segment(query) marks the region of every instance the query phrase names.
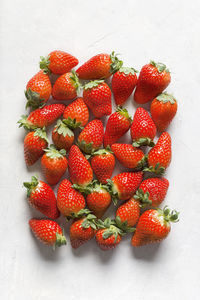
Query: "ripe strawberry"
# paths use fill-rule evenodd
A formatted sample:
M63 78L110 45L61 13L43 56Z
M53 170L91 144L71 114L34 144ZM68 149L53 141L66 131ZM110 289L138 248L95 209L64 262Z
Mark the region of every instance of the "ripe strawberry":
M87 107L83 100L83 98L77 98L77 99L67 106L64 112L63 117L63 118L68 120L69 121L73 124L75 123L79 123L81 125L79 126L84 126L88 123L89 117L89 112Z
M63 51L58 50L54 50L56 51L53 51L46 57L41 56L40 67L46 74L50 73L59 74L61 75L68 72L73 68L79 63L77 58Z
M151 112L152 118L154 121L159 132L160 131L165 131L166 129L169 125L176 114L177 110L177 102L175 98L173 96L166 93L163 93L155 98L152 102L151 105Z
M32 231L38 240L45 244L53 247L54 249L57 245L59 247L66 244L66 239L64 235L63 234L61 227L54 221L42 219L41 220L37 219L31 219L30 221L29 219L29 224Z
M68 158L69 169L70 181L71 179L72 183L77 184L82 186L86 186L87 185L92 181L93 177L93 172L89 162L87 160L80 150L76 145L73 145L70 150Z
M115 71L119 70L123 63L123 62L118 59L114 52L113 51L111 55L105 54L99 54L93 57L78 68L77 73L78 77L81 79L89 80L96 79L101 79L110 77L112 73L117 72Z
M69 180L65 179L63 180L62 180L59 186L57 196L57 205L59 210L64 216L69 217L77 217L81 210L83 210L85 206L85 200L83 196L77 191L73 188L71 183Z
M160 205L163 201L167 193L167 192L169 185L169 181L165 178L149 178L145 180L140 184L139 188L134 196L135 199L140 200L143 206L149 206L156 207Z
M134 100L138 103L142 104L151 101L165 90L169 84L171 80L170 72L169 71L164 64L160 63L156 63L152 60L150 63L142 67L137 83L136 89L134 95Z
M133 198L130 199L130 200L118 207L117 211L116 212L116 219L115 219L118 226L119 227L123 228L124 227L130 227L134 226L137 222L139 218L140 214L140 202L137 200Z
M71 100L77 97L77 92L80 86L80 84L77 76L74 70L73 72L69 72L62 75L58 78L53 86L52 93L53 98L57 100Z
M112 111L111 95L111 91L108 85L102 80L95 80L97 81L92 81L88 83L84 86L83 94L83 98L85 103L89 107L96 118L101 118L101 117L106 115L110 115Z
M49 218L54 219L58 218L60 216L60 212L59 212L57 207L55 194L50 186L36 177L32 176L31 178L31 182L24 182L24 187L28 188L27 189L27 194L28 200L31 206L38 210L43 214Z
M112 80L112 90L113 92L116 105L120 105L121 106L125 103L132 93L136 85L137 81L137 77L136 73L137 71L133 68L128 68L122 67L113 75Z
M178 213L175 211L170 212L169 208L165 207L163 210L159 209L155 210L156 209L151 209L146 211L140 216L136 229L134 236L133 234L132 242L131 240L132 246L136 247L141 246L155 242L160 242L167 237L171 229L170 222L177 222L178 220Z
M105 184L107 183L107 179L110 179L112 175L115 165L115 158L114 156L109 150L105 149L100 149L92 154L91 163L92 168L96 176L100 183Z
M57 149L62 150L60 149L64 149L68 152L72 145L74 141L74 135L73 131L69 128L65 121L67 120L60 120L60 118L57 122L57 124L54 128L52 132L52 139Z
M144 169L144 171L148 171L153 172L157 174L163 174L165 170L169 165L171 161L171 155L172 157L171 150L171 138L168 132L163 132L156 144L149 152L148 155L148 162L149 168Z
M39 71L38 73L31 78L27 84L25 94L27 101L26 108L31 107L34 109L44 106L44 105L48 100L50 97L52 89L51 83L48 75L44 74L44 72L43 71Z
M43 155L45 147L46 149L47 147L49 142L48 141L46 133L44 129L41 129L39 128L34 131L28 133L25 138L24 141L24 156L27 167L32 165Z
M138 107L136 111L133 120L130 131L131 133L131 137L133 141L133 146L136 147L147 145L150 146L154 146L153 139L155 138L156 132L156 127L153 121L146 110L141 107Z
M24 116L24 114L18 122L20 124L19 127L23 127L22 126L26 129L35 129L38 127L43 128L44 126L46 127L50 125L55 121L63 114L65 107L65 105L61 104L50 104L52 105L48 105L42 108L37 109L29 114L29 116Z
M131 121L132 121L129 115L127 110L122 108L118 107L115 113L112 114L108 119L104 136L104 145L105 149L109 144L110 146L114 143L128 131L131 125Z
M91 153L100 148L103 142L104 129L103 124L101 120L96 119L91 121L90 121L82 131L79 136L78 139L78 145L81 150L86 153Z
M68 164L67 159L65 156L67 152L63 149L59 150L61 151L56 150L55 146L51 145L49 148L44 150L46 153L42 156L41 160L41 164L44 175L47 181L50 185L54 185L58 183L61 178L65 173L67 169Z
M114 154L117 158L120 163L125 167L131 169L139 169L143 168L146 164L146 157L143 152L143 151L137 148L136 148L129 144L119 144L115 143L117 144L112 144L111 148Z

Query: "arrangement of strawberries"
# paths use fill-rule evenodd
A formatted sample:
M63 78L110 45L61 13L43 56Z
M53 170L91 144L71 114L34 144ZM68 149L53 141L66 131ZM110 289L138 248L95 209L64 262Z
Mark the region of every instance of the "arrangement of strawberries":
M169 181L163 176L171 161L171 138L166 129L176 114L177 108L177 100L165 91L171 80L170 72L164 64L152 61L141 68L139 76L134 68L124 67L122 61L114 54L99 54L91 58L75 71L74 69L79 63L77 58L63 51L53 51L46 57L41 57L40 66L41 70L28 81L26 88L25 95L27 99L26 107L32 109L28 116L22 116L18 123L27 130L24 142L24 156L26 165L30 167L41 158L41 166L46 183L33 175L30 182L24 182L27 192L28 202L46 218L40 219L30 219L29 224L35 236L46 245L59 246L66 244L66 239L62 229L56 221L62 214L66 219L66 226L70 226L70 239L72 248L77 248L95 237L98 246L103 250L113 249L120 243L124 235L132 233L131 245L135 247L141 246L155 242L160 242L168 236L171 228L170 222L178 222L178 212L167 207L159 208L166 196L169 185ZM136 103L143 104L151 101L150 115L148 111L141 107L137 108L132 119L128 112L123 106L134 91L133 99ZM112 203L117 206L114 219L104 218L105 212ZM124 167L124 172L112 177L115 166L116 160ZM120 143L120 138L129 131L133 143L129 144ZM51 135L52 144L47 136L46 128L55 122ZM116 104L116 111L112 113L112 93ZM105 129L101 119L109 115ZM47 105L50 96L58 103ZM59 183L59 187L56 196L52 188ZM157 132L162 133L155 144L155 137ZM89 110L94 116L93 120L89 122ZM62 103L67 100L72 100L68 106ZM105 80L112 76L111 85ZM79 133L77 140L74 133L78 129ZM68 173L69 179L60 179ZM52 75L57 78L53 85ZM79 98L80 89L84 94ZM147 147L151 147L147 154Z

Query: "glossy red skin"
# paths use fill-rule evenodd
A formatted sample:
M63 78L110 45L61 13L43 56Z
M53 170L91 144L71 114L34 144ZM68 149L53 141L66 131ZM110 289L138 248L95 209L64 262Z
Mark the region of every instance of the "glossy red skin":
M99 85L90 89L84 89L83 93L83 97L84 101L88 107L89 107L96 118L100 118L106 115L110 115L112 111L111 95L111 91L108 85L104 82L99 84L97 84Z
M28 200L31 206L38 210L43 214L49 218L54 219L58 218L60 216L60 212L58 211L55 194L54 193L52 189L49 185L42 181L39 181L39 182L35 189L33 190L32 191Z
M62 235L62 230L59 225L55 222L50 220L45 220L31 219L29 222L30 227L32 230L37 239L41 241L43 243L47 245L52 246L55 244L56 240L56 233Z
M152 209L144 212L140 217L134 234L131 242L132 246L136 247L141 246L155 242L160 242L164 239L166 238L170 231L171 227L169 222L163 221L163 220L162 216L159 216L159 214L157 210Z
M139 187L139 189L143 190L144 193L148 192L149 194L149 200L153 201L152 202L151 206L153 207L157 207L158 206L162 203L166 196L169 185L169 181L165 178L149 178L145 180L144 180Z
M96 241L100 248L100 249L104 251L114 249L121 241L121 236L119 235L118 234L116 242L115 240L115 236L113 235L112 234L109 238L105 239L103 238L103 234L106 229L99 229L97 232L95 238L96 236Z
M153 121L147 111L141 107L138 107L136 111L134 116L132 124L130 129L131 135L132 140L136 141L140 139L141 138L148 138L152 140L155 138L156 134L156 127Z
M104 214L106 210L107 210L111 203L111 197L109 193L104 189L101 189L103 190L97 192L95 191L88 195L87 196L86 200L88 208L98 217L96 218L101 218Z
M171 161L172 152L171 151L171 138L168 132L163 132L159 139L157 143L150 151L148 155L148 162L149 166L155 167L157 163L159 163L159 167L162 167L167 168L169 165Z
M68 158L68 162L70 179L73 182L71 183L78 184L84 186L88 185L93 179L93 172L89 162L87 160L80 150L76 145L73 145L70 150Z
M171 80L171 77L169 72L164 71L160 73L159 72L156 67L150 64L146 64L148 65L143 66L140 73L137 83L136 89L134 95L134 101L141 104L146 103L152 100L160 94L166 89L169 84Z
M111 76L111 60L110 55L106 54L98 54L87 61L81 66L78 68L76 72L79 78L87 80L98 79L109 78L107 77Z
M84 101L83 102L83 98L77 98L77 99L68 105L65 110L63 114L63 118L66 119L70 118L73 119L71 120L76 119L77 124L78 122L82 123L79 125L84 126L88 123L89 117L89 112L87 107Z
M69 72L62 75L58 78L53 86L52 93L53 98L56 100L71 100L77 97L77 92L74 83L70 77L73 75L71 74L73 73Z
M40 99L44 99L44 102L47 102L51 94L52 88L50 80L48 75L44 74L45 73L41 70L30 79L27 84L26 89L27 91L29 88L33 91L38 93L40 98Z
M63 134L59 134L56 130L56 128L54 128L54 130L52 132L52 138L53 142L55 145L57 149L62 150L60 149L64 149L68 152L70 149L74 141L74 135L70 136L66 135L65 137Z
M137 168L140 162L144 157L144 154L142 150L134 147L130 144L119 144L115 143L117 144L112 144L111 149L118 160L124 167L131 169Z
M106 154L96 155L91 158L91 165L94 172L96 176L100 183L106 184L107 183L107 179L110 179L112 175L115 165L115 158L113 154L112 153L108 153Z
M65 105L61 104L50 104L52 105L48 105L42 108L37 109L31 112L27 119L27 122L31 125L33 125L41 128L45 126L46 127L50 125L56 121L63 113L65 108Z
M35 137L34 135L35 131L32 131L27 134L24 140L24 155L25 161L27 166L30 166L34 164L44 153L44 149L47 148L48 144L47 141L36 135Z
M121 220L121 222L127 222L127 225L132 227L133 226L136 224L139 218L140 214L140 203L139 201L134 199L135 198L132 198L125 203L120 206L119 207L116 212L116 216L119 216Z
M62 158L60 157L51 158L46 155L48 154L44 154L41 159L41 164L43 173L49 185L56 185L60 180L63 175L64 175L67 169L68 163L67 158L63 156Z
M52 51L49 55L48 54L50 63L49 63L48 67L52 73L61 75L68 72L77 65L78 65L79 62L77 58L63 51L58 50L54 50L56 51Z
M79 192L72 188L72 184L69 180L65 179L63 180L62 180L59 186L57 196L57 205L60 212L65 216L71 216L71 214L76 213L78 213L80 210L85 208L85 200L83 196Z
M118 71L113 75L112 80L112 89L116 105L120 105L121 106L125 103L132 93L136 85L137 81L137 76L135 72L135 74L129 73L130 74L126 74L123 72Z
M85 219L86 218L82 218L78 220L76 220L71 224L70 229L70 240L72 248L76 249L85 243L90 240L95 236L96 230L92 229L92 228L90 225L88 228L84 228L83 229L82 224Z

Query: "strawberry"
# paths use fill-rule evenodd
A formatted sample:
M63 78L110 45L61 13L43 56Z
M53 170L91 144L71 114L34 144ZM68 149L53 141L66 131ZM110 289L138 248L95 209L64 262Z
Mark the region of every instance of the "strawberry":
M93 172L89 162L87 160L80 150L76 145L73 145L70 150L68 158L69 169L70 181L71 179L72 183L77 184L82 186L86 186L87 185L92 181L93 177Z
M65 179L63 180L62 180L59 186L57 196L57 205L59 210L64 216L69 217L77 217L84 208L85 206L85 200L83 196L77 191L73 188L71 183L69 180Z
M169 208L165 207L163 210L159 209L155 210L156 209L151 209L144 212L140 217L137 226L131 242L133 244L131 245L136 247L141 246L155 242L160 242L167 237L171 229L170 222L177 222L178 220L178 213L175 211L170 212Z
M34 131L28 133L25 138L24 141L24 156L27 167L32 165L43 155L45 147L46 149L47 147L49 142L48 141L45 129L41 129L39 128Z
M131 198L133 196L141 182L143 177L143 172L123 172L113 177L112 180L107 180L114 203L116 203L117 199L122 200L127 200Z
M87 107L84 101L83 102L83 98L77 98L77 99L67 106L63 114L63 118L73 123L78 123L82 126L84 126L88 123L89 117L89 112Z
M64 149L68 152L72 145L74 141L74 135L73 131L69 128L65 121L67 120L58 120L57 123L52 132L52 138L53 142L55 145L59 150Z
M54 249L56 245L57 246L59 247L66 244L66 239L64 235L63 234L61 227L54 221L42 219L41 220L37 219L33 219L29 220L29 225L32 231L38 240L47 245L52 246L53 246Z
M90 121L82 131L79 136L78 139L78 145L81 150L86 153L91 153L100 148L103 142L104 129L103 124L101 120L96 119L91 121Z
M170 72L169 71L164 64L160 63L156 63L152 60L150 63L142 67L137 83L136 89L134 95L134 100L138 103L142 104L151 101L165 90L169 84L171 80Z
M146 158L142 150L136 148L129 144L119 144L115 143L117 144L112 144L111 148L114 154L117 158L120 163L125 167L131 169L140 169L144 167L146 163Z
M122 108L118 107L115 113L112 114L108 119L105 131L104 138L104 145L105 149L109 144L110 146L114 143L128 131L131 125L131 121L132 121L129 115L127 110Z
M101 79L110 77L112 73L116 72L122 66L123 62L118 59L114 52L113 51L111 55L105 54L99 54L93 57L77 69L77 74L80 79L90 80L95 79Z
M92 239L95 235L97 227L95 222L96 218L97 217L91 214L88 214L87 216L80 219L76 220L71 224L70 229L70 237L71 245L75 250L83 244Z
M40 59L41 59L40 64L40 68L47 74L48 74L52 73L61 75L68 72L73 68L79 63L77 58L63 51L58 50L54 50L56 51L53 51L46 57L41 56Z
M106 115L110 115L112 111L111 95L111 91L108 85L102 80L95 80L97 81L92 81L88 83L84 86L83 94L83 98L85 103L89 107L96 118L101 118L101 117Z
M116 212L116 222L119 227L125 226L126 227L130 227L134 226L137 222L139 218L140 214L140 202L137 200L133 198L130 199L130 200L118 207L117 211Z
M136 85L137 81L137 77L136 73L137 71L133 68L128 68L122 67L113 75L112 80L112 89L116 105L120 105L121 106L125 103L132 93Z
M91 163L92 168L96 176L100 183L105 184L107 183L107 179L110 179L112 175L115 165L115 158L111 151L106 149L100 149L92 154Z
M58 183L61 178L65 173L67 169L68 164L67 159L65 156L67 152L63 149L59 150L61 151L56 150L55 146L51 144L49 148L44 150L45 152L41 159L41 164L44 175L47 181L50 185L54 185Z
M177 110L177 102L175 98L173 96L166 93L163 93L155 98L152 102L151 105L151 112L152 118L154 121L159 132L160 131L161 132L166 130L166 129L169 125L176 114Z
M171 161L171 155L172 157L171 150L171 138L168 132L163 132L156 144L149 152L148 155L148 162L149 168L145 168L144 171L148 171L153 172L157 174L163 174L165 170L169 165Z
M50 125L56 121L63 113L65 108L65 105L61 104L50 104L52 105L48 105L42 108L37 109L29 114L29 116L24 116L24 114L18 122L20 124L19 127L23 127L22 126L26 129L35 129L38 127L43 128L44 126L46 127Z
M24 187L28 188L27 189L27 194L28 200L31 206L38 210L43 214L49 218L54 219L59 218L60 214L57 207L55 194L54 193L51 187L46 183L40 180L38 180L38 178L34 176L31 177L31 182L24 182Z
M62 75L58 78L53 86L52 93L53 98L56 100L71 100L77 97L77 91L79 90L80 86L77 75L76 75L75 71L71 71L73 72L69 72Z
M154 146L153 139L155 138L156 132L156 127L153 121L146 110L141 107L138 107L136 111L134 115L134 116L130 131L131 133L131 137L133 141L133 146L136 147L147 145L150 146Z
M44 72L43 71L39 71L38 73L31 78L27 84L25 94L27 101L26 108L31 107L34 109L44 106L44 105L48 100L50 97L52 89L51 83L48 75L44 74Z

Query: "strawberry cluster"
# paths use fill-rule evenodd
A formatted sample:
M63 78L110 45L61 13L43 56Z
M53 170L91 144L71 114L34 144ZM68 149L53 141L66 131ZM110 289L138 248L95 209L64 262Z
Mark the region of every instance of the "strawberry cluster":
M32 176L31 182L24 182L29 203L47 218L43 219L30 219L29 224L36 237L42 242L48 245L59 246L66 244L66 239L60 226L54 220L63 215L67 221L72 220L70 227L70 240L73 248L77 248L94 237L102 250L114 249L121 241L124 235L132 232L131 244L136 247L163 240L170 232L170 222L178 222L178 212L170 210L166 205L163 209L158 208L166 196L170 181L162 177L171 160L171 136L165 131L177 112L177 100L165 91L171 80L170 72L164 64L152 62L142 67L138 77L135 68L126 68L114 52L110 55L106 54L98 54L86 62L75 71L72 69L78 65L78 59L64 51L53 51L46 58L41 56L40 71L30 79L26 87L27 108L32 108L28 116L22 116L18 123L26 129L27 133L24 140L24 154L26 165L30 167L41 158L41 166L46 182L39 180L36 176ZM136 103L143 104L151 101L150 115L144 108L138 106L132 119L127 111L123 106L134 91L133 99ZM112 202L116 205L120 204L116 210L114 219L102 218ZM116 160L124 167L124 172L112 177L115 166ZM119 143L119 139L130 130L131 144ZM52 145L47 137L46 128L57 121L51 131ZM112 92L116 106L115 112L112 114ZM106 124L105 131L101 117L109 116ZM51 96L57 103L45 105ZM57 197L52 189L59 182ZM154 140L158 130L161 134L156 144ZM89 109L95 118L89 122ZM67 107L62 101L73 100ZM78 98L81 89L83 89L83 96ZM105 81L112 76L111 84ZM68 169L68 178L60 179L66 175ZM144 152L150 147L150 151Z

